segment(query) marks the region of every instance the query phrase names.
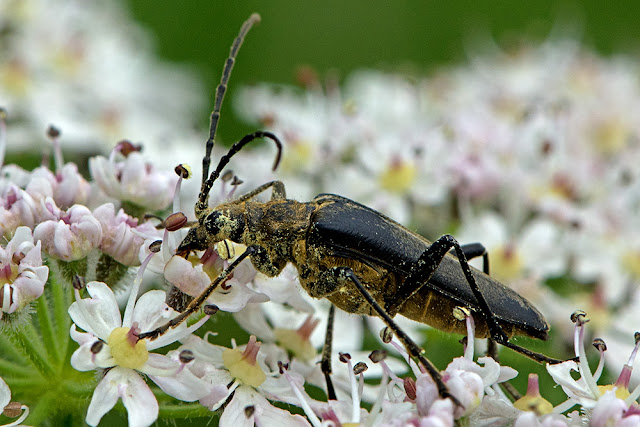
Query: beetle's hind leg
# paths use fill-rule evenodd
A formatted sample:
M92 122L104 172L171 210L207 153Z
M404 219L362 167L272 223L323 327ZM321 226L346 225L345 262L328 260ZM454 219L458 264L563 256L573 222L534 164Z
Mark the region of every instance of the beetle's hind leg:
M480 243L473 243L469 244L465 244L460 246L468 261L470 261L481 256L483 260L483 266L482 270L485 274L490 275L490 267L488 254L486 248ZM489 337L487 340L488 346L487 351L487 355L491 357L498 362L499 362L498 350L496 341Z
M453 249L466 279L477 301L492 338L500 343L508 342L508 337L496 319L474 278L463 248L452 235L444 235L432 243L422 254L412 267L409 275L402 284L392 300L387 303L387 311L393 316L398 313L403 304L428 282L448 252ZM466 245L466 251L476 256L482 255L481 250L484 246Z
M540 353L534 352L525 348L509 342L508 337L498 322L494 314L490 309L486 300L478 286L467 260L466 251L475 257L482 256L485 261L485 268L488 272L488 257L481 244L466 245L464 249L452 235L444 235L432 243L423 253L413 266L409 275L402 284L398 291L385 307L390 316L395 316L405 302L426 284L441 263L446 254L451 250L458 259L460 267L480 307L480 311L488 327L491 339L498 343L530 358L540 363L549 363L554 364L563 362L563 360L554 359Z

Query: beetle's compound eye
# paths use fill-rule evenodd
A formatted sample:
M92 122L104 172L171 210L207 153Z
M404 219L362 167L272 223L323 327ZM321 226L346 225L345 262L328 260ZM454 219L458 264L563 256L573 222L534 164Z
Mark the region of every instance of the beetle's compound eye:
M220 226L218 220L220 213L216 211L214 211L207 215L204 221L204 225L206 230L209 235L217 235L220 231Z

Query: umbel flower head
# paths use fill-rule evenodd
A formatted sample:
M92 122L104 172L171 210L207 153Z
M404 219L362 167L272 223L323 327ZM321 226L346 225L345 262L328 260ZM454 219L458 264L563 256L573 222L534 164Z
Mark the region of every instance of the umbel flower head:
M94 393L88 409L86 420L89 425L97 425L104 414L121 398L128 411L130 425L150 425L158 418L158 404L151 390L139 374L145 374L157 384L168 394L185 401L196 401L207 393L206 384L186 370L181 362L151 351L172 343L191 333L207 320L208 316L190 327L183 324L168 332L160 338L151 342L137 337L140 332L152 330L168 321L176 312L165 304L166 297L164 291L149 291L136 300L138 290L146 262L141 268L132 287L125 311L122 317L114 294L106 284L101 282L90 282L85 286L91 298L80 299L79 289L75 290L76 300L69 308L69 314L74 323L71 329L71 336L80 346L71 356L71 365L77 370L99 370L103 376ZM78 326L86 332L76 331Z
M334 351L342 355L333 367L336 399L326 400L326 381L317 363L322 345L309 337L317 318L324 318L324 307L299 292L295 271L275 279L260 277L248 260L209 297L221 311L233 312L239 327L228 316L216 323L179 324L154 340L139 337L174 317L193 295L211 284L234 258L213 248L181 258L174 255L190 210L178 227L147 214L164 216L173 197L173 212L180 212L175 178L130 143L120 144L111 154L90 160L91 178L79 175L86 166L63 162L60 144L71 142L84 149L90 141L142 140L147 147L161 139L163 149L144 153L173 163L168 146L180 147L180 162L192 146L201 159L201 145L188 143L192 130L177 128L199 103L183 93L180 82L147 58L141 46L126 39L130 26L112 3L80 8L56 7L33 0L25 10L20 2L0 3L5 51L0 59L0 93L6 95L18 132L8 135L4 111L0 111L0 279L2 304L0 336L0 375L30 412L15 423L53 424L82 416L92 425L125 411L132 425L148 425L161 418L211 417L216 410L222 425L581 425L638 424L637 391L629 377L638 345L623 330L636 324L640 257L637 211L640 199L638 165L638 61L630 58L603 59L582 51L572 44L551 42L540 48L474 58L473 64L424 78L372 71L356 73L325 91L317 79L302 89L259 85L246 89L238 104L244 116L267 126L285 141L285 156L277 176L266 176L265 154L243 150L233 166L244 187L219 180L214 190L224 200L276 178L286 181L288 193L306 201L323 191L339 192L432 236L452 228L466 240L487 243L496 276L544 309L560 341L576 342L576 359L547 368L552 378L567 395L566 403L548 402L547 374L531 375L526 395L518 400L501 388L506 381L529 373L474 354L475 343L469 338L463 355L441 364L442 379L461 406L440 397L430 376L397 344L366 343L376 349L369 360L362 356L361 336L344 343L346 335L364 327L357 316L335 324ZM568 306L590 306L592 330L613 346L635 347L621 364L600 346L601 361L593 374L586 360L584 318L572 329L565 318ZM60 123L67 136L52 128L46 133L53 148L53 166L46 160L32 172L4 163L6 143L20 147L41 142L42 122ZM87 277L86 290L76 289L73 303L68 279L78 273ZM0 382L0 401L6 413L17 414L5 389ZM167 293L154 289L137 298L144 274L149 287L176 286ZM607 355L610 372L621 372L616 381L601 380ZM150 257L149 243L163 238L162 253ZM144 70L144 82L132 82L130 70ZM190 333L200 325L209 329L201 339ZM128 287L116 292L114 276ZM303 408L305 416L292 414L292 406ZM474 336L472 317L467 317L470 338ZM306 323L275 320L309 318ZM430 338L426 349L442 346ZM459 355L458 345L443 352ZM151 88L159 75L161 91ZM416 325L408 333L422 337ZM21 327L5 327L9 320Z
M48 278L49 268L42 263L41 242L34 243L31 229L22 226L17 228L15 234L5 247L0 246L0 299L1 305L0 320L4 314L10 314L20 310L42 295Z

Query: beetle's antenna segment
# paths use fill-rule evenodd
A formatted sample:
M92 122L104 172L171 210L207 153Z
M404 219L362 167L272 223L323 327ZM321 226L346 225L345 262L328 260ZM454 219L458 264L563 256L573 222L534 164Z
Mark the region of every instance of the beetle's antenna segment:
M203 196L205 183L209 172L209 168L211 160L211 154L215 139L222 104L229 80L235 61L237 53L243 42L246 35L255 23L260 22L260 14L254 13L243 24L238 35L235 39L230 50L230 54L225 64L219 85L217 86L215 94L215 102L213 111L210 120L210 134L206 144L206 153L203 159L203 167L202 182L200 198ZM204 194L205 199L208 194Z
M252 141L259 138L267 138L272 140L276 145L278 150L276 156L273 167L274 171L280 162L282 150L282 143L275 135L270 132L264 131L258 131L245 136L239 141L233 144L226 155L221 158L215 170L211 172L209 178L204 181L202 187L195 209L197 216L207 208L208 200L208 195L215 181L219 176L232 157L236 154L246 145Z

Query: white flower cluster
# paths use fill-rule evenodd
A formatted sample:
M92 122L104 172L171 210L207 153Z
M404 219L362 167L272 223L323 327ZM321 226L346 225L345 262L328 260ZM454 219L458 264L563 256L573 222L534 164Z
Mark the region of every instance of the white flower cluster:
M111 149L116 141L126 138L136 141L144 140L147 147L177 147L193 136L189 127L193 120L205 107L200 85L187 71L158 61L151 52L150 38L136 23L131 21L118 2L87 3L80 1L8 0L0 2L0 42L3 47L0 53L0 100L10 114L12 136L10 143L18 150L36 149L40 152L41 130L53 122L65 131L65 147L81 152L93 153Z
M468 65L447 69L426 78L370 70L354 73L338 88L332 79L325 85L307 69L302 88L261 84L245 88L236 102L237 111L250 122L258 123L282 138L285 148L277 178L285 182L289 196L306 201L320 192L334 192L368 205L434 239L448 230L464 243L481 242L488 248L492 275L538 305L547 319L568 337L572 334L564 320L573 309L583 308L600 316L592 316L593 329L609 342L631 335L639 319L635 307L640 295L640 150L640 88L638 59L627 57L602 58L580 49L573 41L551 41L540 46L509 52L493 52L471 58ZM258 147L245 163L268 171L269 148ZM616 366L624 362L620 352L608 355ZM235 169L247 182L253 177L251 170ZM569 285L553 287L557 294L544 284L551 280Z
M90 181L80 176L77 164L63 162L58 130L49 128L55 167L42 166L31 171L2 163L7 141L23 146L51 121L62 127L65 141L80 147L127 138L152 143L190 139L189 131L173 139L175 122L187 123L197 105L184 81L145 56L144 38L119 37L135 31L113 5L59 4L54 17L40 0L6 1L0 7L7 49L0 53L0 94L11 114L9 138L3 109L0 113L0 237L0 404L6 416L39 425L81 415L89 425L97 425L122 400L130 425L150 425L160 418L201 418L218 411L220 425L394 425L639 425L638 388L629 388L638 342L625 353L619 337L631 337L637 314L640 253L637 212L640 205L638 128L640 93L637 62L629 59L604 60L580 51L572 43L554 43L520 52L473 58L472 64L422 79L370 71L352 75L343 89L307 78L305 89L262 85L246 89L237 102L247 119L260 122L285 142L284 157L276 176L268 177L272 153L243 151L235 171L249 189L275 178L285 181L289 196L306 201L323 191L335 191L418 227L431 224L430 233L455 227L462 242L481 241L489 248L493 274L539 305L556 328L562 329L569 310L584 306L594 314L591 325L617 349L606 353L602 340L595 342L602 358L592 374L585 353L585 314L574 314L575 329L565 328L565 337L573 339L576 359L547 367L552 378L566 393L569 399L555 407L541 396L536 375L530 376L527 394L517 400L500 386L521 373L486 356L475 359L473 338L440 374L453 399L443 399L432 377L394 340L368 356L362 352L359 319L337 317L333 372L336 399L324 399L330 394L320 366L321 324L313 315L315 303L301 293L293 267L272 280L259 275L247 259L208 296L204 314L194 323L164 327L179 314L181 292L194 297L209 287L234 260L232 244L183 257L175 255L187 221L179 202L181 180L142 156L135 145L123 140L108 156L89 160ZM249 338L233 338L230 343L213 340L227 325L206 321L218 310L230 312ZM169 297L159 289L137 294L150 270L174 286ZM578 283L585 291L562 297L545 284L558 277ZM232 199L238 187L220 179L211 195L214 203ZM624 365L614 385L597 385L609 353L612 370ZM116 288L125 284L128 297L121 311ZM146 214L166 214L172 200L174 214L161 222ZM473 318L467 315L467 336L476 336ZM300 407L305 416L291 414L287 405ZM24 403L11 402L9 386ZM79 374L96 371L95 380ZM209 328L202 338L192 332ZM386 357L386 350L405 359ZM134 75L153 76L141 82Z

